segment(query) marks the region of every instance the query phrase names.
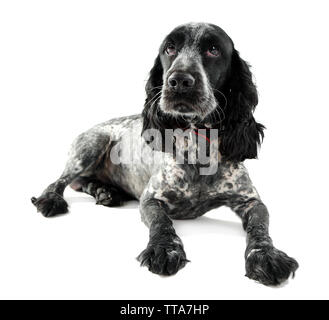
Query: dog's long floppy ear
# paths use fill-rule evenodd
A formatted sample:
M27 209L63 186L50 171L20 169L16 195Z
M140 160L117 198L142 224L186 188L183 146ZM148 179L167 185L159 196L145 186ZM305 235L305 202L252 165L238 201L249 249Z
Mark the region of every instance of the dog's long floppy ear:
M230 72L225 85L225 91L227 100L227 104L225 112L225 118L223 122L224 130L221 138L220 151L224 159L239 162L248 159L257 158L258 147L261 143L264 135L263 130L265 127L261 124L256 122L253 116L253 112L258 102L258 96L257 91L252 79L252 75L249 69L249 65L244 60L240 58L238 51L234 49L232 55Z
M158 128L161 123L159 117L159 109L157 106L157 100L160 99L160 93L162 88L163 80L163 70L160 58L160 56L158 55L150 72L148 80L145 87L146 93L146 98L144 106L144 109L142 113L143 121L143 128L142 133L147 129L154 128Z

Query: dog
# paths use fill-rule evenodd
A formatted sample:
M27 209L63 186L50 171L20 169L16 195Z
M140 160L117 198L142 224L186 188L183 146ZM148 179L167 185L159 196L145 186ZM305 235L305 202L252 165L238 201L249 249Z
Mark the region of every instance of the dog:
M73 143L65 169L60 178L48 186L38 198L32 197L32 202L45 217L66 213L69 207L62 195L68 184L75 190L84 192L96 198L96 203L111 207L120 205L131 198L139 200L142 220L149 229L149 244L136 259L153 273L161 275L173 275L186 265L187 260L182 241L174 231L172 219L190 219L198 217L210 210L224 205L229 207L240 217L247 236L247 245L245 253L246 276L265 285L278 285L294 275L298 265L297 261L275 248L269 235L269 214L254 186L243 163L245 159L257 158L258 149L263 139L264 126L254 120L253 112L258 102L258 96L249 65L241 58L230 37L218 26L205 23L190 23L176 27L162 42L146 85L146 100L141 114L113 119L95 126L77 137ZM120 157L124 152L129 153L129 161L123 161ZM209 165L197 158L195 154L203 154Z

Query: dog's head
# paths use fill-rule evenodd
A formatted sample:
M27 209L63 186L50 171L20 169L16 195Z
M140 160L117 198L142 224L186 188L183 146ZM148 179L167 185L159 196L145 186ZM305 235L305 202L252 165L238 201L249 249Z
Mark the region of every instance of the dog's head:
M143 113L143 131L150 128L164 129L186 128L192 125L198 128L215 128L220 130L220 152L225 159L235 161L242 161L247 158L257 158L257 148L263 136L263 126L255 121L252 114L258 101L257 90L252 80L252 76L247 63L241 59L230 37L219 27L211 24L199 23L191 23L175 28L163 41L146 85L147 96Z

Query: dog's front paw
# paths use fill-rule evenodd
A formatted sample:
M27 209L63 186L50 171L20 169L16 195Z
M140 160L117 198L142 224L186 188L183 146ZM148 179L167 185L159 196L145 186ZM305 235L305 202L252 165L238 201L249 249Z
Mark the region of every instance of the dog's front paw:
M265 285L278 285L280 284L289 278L290 274L293 276L298 267L298 264L296 260L290 257L283 252L279 250L272 246L266 246L266 247L257 249L253 249L248 252L246 260L246 276L261 283Z
M141 266L147 266L150 271L156 274L163 275L173 275L177 273L180 269L184 267L189 260L186 259L186 255L183 248L182 244L178 244L174 242L170 242L165 244L161 243L155 243L149 244L147 248L136 258L141 264Z
M54 216L58 214L63 214L68 212L68 205L66 201L59 195L58 194L53 192L50 192L43 195L42 195L38 198L33 197L31 198L31 202L36 206L37 210L43 214L43 216L48 217Z

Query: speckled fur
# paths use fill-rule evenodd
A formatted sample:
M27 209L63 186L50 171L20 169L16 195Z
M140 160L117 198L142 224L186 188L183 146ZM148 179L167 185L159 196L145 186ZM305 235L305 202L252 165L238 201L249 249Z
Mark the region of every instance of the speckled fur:
M178 164L175 157L172 153L157 149L153 150L141 135L145 128L145 118L151 114L147 113L115 119L99 124L79 136L73 143L66 167L60 178L45 189L40 198L31 198L35 206L47 217L67 211L67 204L63 198L64 188L70 184L76 190L84 191L94 196L98 202L108 206L117 205L130 197L139 200L142 220L150 228L150 239L147 248L138 256L138 260L156 274L170 275L174 274L188 263L181 239L177 235L172 225L172 219L191 219L199 217L210 210L224 205L229 207L241 217L244 228L247 232L246 266L247 276L267 285L276 285L287 279L298 267L297 262L280 251L274 248L268 233L268 213L249 177L243 162L224 159L217 147L210 157L217 165L214 173L209 175L201 175L199 169L206 166L197 162L193 164ZM198 41L209 28L215 30L212 26L205 24L184 25L185 33L190 35L176 61L168 66L162 57L163 71L162 78L165 82L167 72L178 67L187 71L193 63L200 74L200 89L208 103L204 107L201 103L195 111L195 116L191 118L189 126L199 128L199 122L191 120L205 118L203 127L212 127L207 117L217 106L216 96L212 89L211 78L204 69L197 48ZM132 161L125 163L113 163L111 153L119 146L127 151ZM166 90L164 86L159 105L164 113L176 113L169 111L174 107L166 102ZM190 151L199 149L199 145L195 139L189 145ZM216 81L223 83L227 70L224 70ZM221 144L221 135L216 139L211 141L208 147L213 143ZM228 45L228 55L232 54L232 44ZM154 159L154 161L141 161L141 159ZM224 42L229 43L226 37Z

